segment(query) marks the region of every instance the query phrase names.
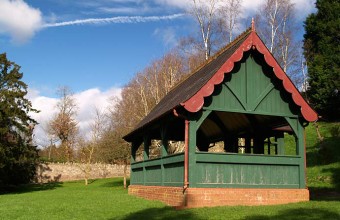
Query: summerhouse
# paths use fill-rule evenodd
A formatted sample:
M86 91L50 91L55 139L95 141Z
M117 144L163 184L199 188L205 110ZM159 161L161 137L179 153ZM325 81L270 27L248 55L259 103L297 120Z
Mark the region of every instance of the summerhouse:
M129 193L149 199L160 200L172 206L191 207L229 205L256 205L279 204L309 200L309 192L306 186L306 161L304 135L304 128L309 122L316 121L318 117L316 113L303 98L292 82L279 65L252 27L243 33L167 94L155 108L140 122L136 128L123 138L132 143L131 174ZM169 155L168 148L170 141L184 142L184 152ZM150 158L150 146L153 140L159 140L161 144L160 149L161 155L156 158ZM218 152L208 151L214 145L219 145L222 151ZM136 161L136 153L140 149L144 158L140 161ZM291 137L287 143L286 136Z

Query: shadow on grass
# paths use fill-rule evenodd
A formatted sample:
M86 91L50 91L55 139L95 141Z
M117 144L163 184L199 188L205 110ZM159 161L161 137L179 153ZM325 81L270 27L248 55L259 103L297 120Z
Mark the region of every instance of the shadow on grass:
M249 216L244 219L249 220L267 220L271 219L290 220L302 220L300 219L309 220L332 219L340 219L340 217L339 213L330 211L331 210L319 209L314 209L299 208L295 209L289 209L279 212L279 214L273 216L259 215L253 216Z
M337 168L333 168L323 169L324 172L331 172L332 174L332 182L335 187L335 190L339 192L340 194L340 167L335 167Z
M59 182L49 182L51 183L37 184L31 184L15 186L13 185L8 186L4 186L0 187L0 195L5 194L19 194L32 192L39 191L52 190L57 188L62 187L63 183Z
M150 220L159 219L166 220L183 219L188 220L190 219L201 220L201 219L194 215L194 214L187 210L178 211L171 207L166 207L162 208L151 208L142 210L131 214L122 218L119 219L122 220L128 220L145 219ZM117 218L111 218L113 219L111 220L115 219Z
M309 188L310 194L310 199L314 201L340 201L340 192L332 188L325 188L315 187L311 187Z
M336 163L340 161L340 148L337 146L340 141L340 137L334 136L325 139L312 147L317 150L307 152L307 168L312 167L316 167L329 164ZM320 173L330 173L331 175L333 188L309 187L311 200L320 201L340 201L340 167L337 166L333 168L323 169L320 167Z
M122 187L124 186L124 182L123 178L116 178L112 179L112 181L108 182L107 182L101 185L103 187L107 187L111 188L114 187ZM128 178L127 180L127 186L131 185L130 184L130 180Z
M88 184L92 184L98 180L96 179L89 179L88 182Z
M311 167L323 165L326 165L340 161L340 147L339 149L338 144L340 141L340 137L328 137L330 138L326 138L322 141L314 145L312 148L318 150L310 151L312 152L307 152L306 159L307 157L307 167Z

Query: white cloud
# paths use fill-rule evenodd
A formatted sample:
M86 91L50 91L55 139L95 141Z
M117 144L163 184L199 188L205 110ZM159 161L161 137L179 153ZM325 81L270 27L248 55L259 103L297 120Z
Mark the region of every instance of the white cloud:
M158 28L154 31L153 35L158 37L161 38L161 39L166 46L168 46L172 47L176 45L177 44L176 33L175 29L171 27L167 27L169 28Z
M315 12L315 1L317 0L290 0L295 4L297 13L296 14L297 18L301 20L304 20L307 15L313 12ZM243 9L241 17L244 18L251 16L254 16L260 5L264 3L264 1L262 0L243 0L242 5ZM177 7L177 8L185 10L189 9L192 3L192 0L154 0L156 3L173 7Z
M316 11L315 4L316 0L295 0L292 2L296 4L295 5L297 10L296 16L299 20L303 20L311 13L317 12Z
M189 8L192 3L192 0L154 0L156 3L175 7L182 9L186 9L185 10Z
M33 8L26 3L22 0L0 0L0 34L4 34L10 36L13 42L18 43L24 43L29 39L41 28L42 22L42 16L40 10Z
M105 111L109 107L110 101L109 103L110 98L115 97L120 98L121 88L112 88L106 91L102 91L97 88L93 88L74 94L75 101L78 106L78 114L76 119L78 123L80 134L86 137L90 137L90 126L94 119L94 114L95 108L101 111ZM34 108L40 110L40 113L32 113L31 116L39 123L34 130L35 140L38 145L43 146L49 144L48 137L46 131L48 122L53 116L57 111L55 107L59 99L44 96L40 95L39 90L29 89L27 97L31 101Z
M309 13L315 12L315 0L291 0L292 3L295 4L296 13L295 15L298 20L303 21ZM265 4L263 0L243 0L242 5L244 11L243 12L242 17L245 18L250 16L254 16L261 4Z

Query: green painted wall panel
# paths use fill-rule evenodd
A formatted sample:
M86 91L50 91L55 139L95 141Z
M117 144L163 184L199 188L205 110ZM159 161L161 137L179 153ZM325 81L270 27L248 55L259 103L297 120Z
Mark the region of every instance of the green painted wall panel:
M244 154L222 153L218 153L200 152L196 152L196 161L199 162L203 162L208 163L212 162L219 163L227 163L238 164L242 163L257 164L262 165L260 164L277 165L291 165L295 166L300 164L301 158L300 156L294 156L264 155Z
M231 73L231 75L226 76L226 80L221 85L216 87L215 91L212 96L210 101L205 105L208 109L229 111L252 112L250 113L265 114L288 115L292 116L294 115L288 104L289 97L282 97L287 95L280 94L279 88L279 84L274 85L273 80L274 76L270 76L269 73L264 73L262 66L256 63L250 55L247 59L241 62L240 67L236 73Z
M247 80L246 82L247 74L247 69L245 63L242 63L238 72L237 73L233 73L231 77L231 81L226 83L229 87L239 99L242 102L240 103L245 103L246 101L246 94Z
M146 161L131 163L131 176L130 183L133 185L153 185L176 186L183 186L184 172L184 153L177 154L171 155L164 156L164 157ZM145 168L145 183L144 181L144 177L143 168ZM162 182L162 176L164 176L163 183ZM163 165L164 169L161 169Z
M170 185L174 186L175 185L179 186L183 186L184 178L184 163L182 162L178 163L164 165L164 173L165 171L164 180L164 185Z
M216 108L224 109L225 108L232 110L236 110L243 109L245 110L241 103L234 95L231 91L226 85L227 84L222 84L221 86L222 90L221 93L217 94L215 92L215 96L213 96L213 106ZM218 90L217 93L219 92Z
M299 166L266 165L242 164L229 164L207 163L197 163L196 169L197 171L197 184L201 186L204 185L207 187L212 187L224 185L222 186L227 187L236 187L240 185L248 185L257 188L263 188L263 186L270 186L274 188L290 188L295 187L299 188Z
M143 183L144 179L143 181L144 176L143 172L143 168L135 168L137 169L132 169L131 172L130 179L130 183L133 185L141 185L145 184Z
M265 75L262 70L262 67L249 57L246 62L247 67L248 65L247 72L247 78L243 80L247 81L247 89L246 87L247 93L247 106L248 110L253 111L255 103L257 100L266 89L271 83L270 78Z
M258 106L255 110L255 111L263 113L270 113L285 114L289 114L293 115L289 107L289 103L286 102L282 100L280 93L280 91L276 89L273 89L263 100Z
M145 185L161 185L161 174L162 176L161 170L161 166L159 165L157 166L146 167L146 172Z

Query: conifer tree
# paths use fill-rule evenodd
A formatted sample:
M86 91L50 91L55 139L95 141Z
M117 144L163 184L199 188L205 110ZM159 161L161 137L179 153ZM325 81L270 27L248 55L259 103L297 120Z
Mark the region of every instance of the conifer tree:
M20 71L20 66L8 60L5 53L0 55L0 185L28 183L35 176L35 167L38 159L37 148L32 143L32 135L34 126L37 122L29 116L29 112L39 112L33 108L31 103L25 96L27 93L27 85L22 80L23 75Z
M340 8L340 4L338 0L317 0L316 4L317 12L308 16L305 22L304 49L304 53L307 61L309 77L308 83L309 87L307 91L307 97L316 110L324 117L330 119L340 119L340 92L339 94L340 86L340 34L339 30L340 26L340 18L339 14Z

